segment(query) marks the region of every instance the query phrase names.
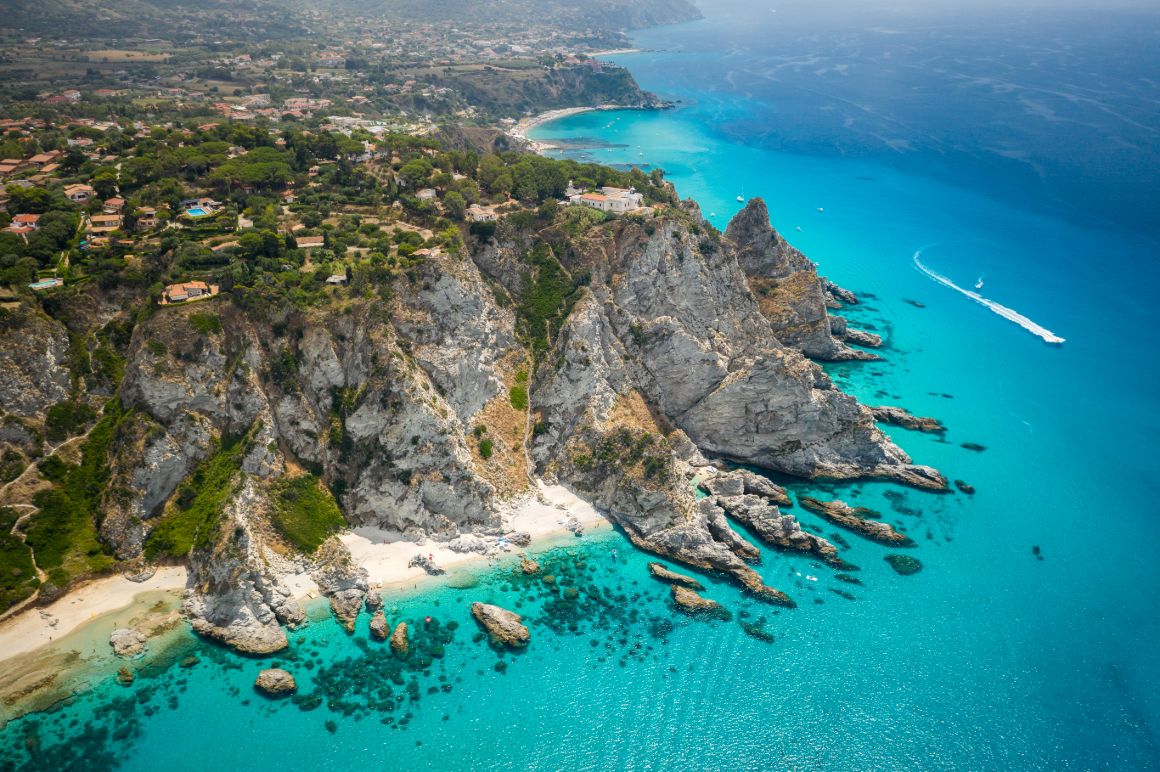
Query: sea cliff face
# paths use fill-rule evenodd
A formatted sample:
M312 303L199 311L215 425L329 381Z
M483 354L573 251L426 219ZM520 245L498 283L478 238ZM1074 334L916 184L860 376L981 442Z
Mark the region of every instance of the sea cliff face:
M305 620L290 588L294 575L309 575L330 599L337 617L351 626L367 591L367 576L335 537L304 545L281 522L287 481L317 480L350 526L374 526L399 535L448 541L465 534L498 535L501 505L538 477L567 485L620 524L638 546L692 566L724 572L767 601L793 604L749 566L758 553L728 522L739 518L771 545L836 561L834 548L777 510L785 495L767 483L722 476L711 498L698 503L690 479L721 474L710 459L741 462L801 477L876 477L936 490L946 486L938 472L912 463L875 425L873 412L840 391L806 355L849 350L829 333L829 291L812 264L772 231L762 202L753 202L722 235L689 202L654 216L615 219L548 246L529 232L504 226L493 240L473 243L462 255L431 258L394 282L386 300L351 297L298 311L253 308L227 300L159 310L134 328L127 350L116 425L105 456L109 476L93 521L101 541L125 566L163 559L188 561L191 577L184 609L197 631L246 652L272 652L286 645L285 629ZM68 382L60 367L69 337L55 320L31 313L10 322L0 364L0 397L7 412L35 419L61 398ZM547 265L575 287L533 341L524 309ZM801 288L766 303L753 288L769 278ZM33 382L19 374L28 355L44 361Z

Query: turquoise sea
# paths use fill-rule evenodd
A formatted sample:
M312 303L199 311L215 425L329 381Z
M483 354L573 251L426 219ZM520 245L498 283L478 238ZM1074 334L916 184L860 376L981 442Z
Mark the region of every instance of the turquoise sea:
M1160 529L1155 439L1160 433L1157 339L1160 87L1154 82L1156 17L1120 15L876 15L864 9L819 16L792 2L762 10L725 0L704 21L648 31L637 38L645 53L618 57L647 88L681 103L671 112L590 113L543 126L536 137L561 142L571 157L658 167L722 229L745 197L764 196L777 227L837 282L865 298L848 313L854 325L886 336L885 361L827 367L837 381L869 404L898 404L947 423L946 439L891 429L889 434L918 460L977 487L977 495L937 496L876 483L831 486L791 483L794 493L822 493L874 508L918 540L922 572L900 577L882 559L890 550L847 536L862 585L845 584L809 560L766 552L761 573L800 603L791 611L773 609L708 576L706 593L732 611L733 620L693 621L674 615L642 556L617 534L554 550L545 556L557 585L516 577L509 566L482 575L476 587L445 587L388 602L390 620L409 619L420 631L416 655L405 668L367 638L366 617L352 638L327 619L306 628L283 657L253 661L193 642L198 665L158 667L125 689L110 676L63 709L13 722L0 732L0 768L346 769L386 767L437 769L1144 769L1160 767ZM529 619L534 641L526 653L499 655L478 638L466 606L478 599L515 607ZM918 250L929 268L1021 313L1067 340L1057 348L915 270ZM257 671L277 660L296 672L303 697L297 702L268 702L250 689ZM828 535L835 530L795 508L804 524ZM772 643L749 635L741 622L772 633Z

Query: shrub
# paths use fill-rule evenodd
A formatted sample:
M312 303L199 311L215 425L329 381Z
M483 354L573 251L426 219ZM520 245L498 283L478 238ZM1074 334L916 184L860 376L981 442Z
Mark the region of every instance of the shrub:
M282 480L276 485L273 522L278 531L300 551L312 554L333 533L345 527L347 523L330 491L313 475L304 475L295 478Z
M209 313L194 313L189 316L189 320L194 329L198 332L204 335L219 333L223 330L220 318L217 314Z
M86 425L97 417L96 411L87 404L73 400L69 400L54 405L48 409L46 417L47 436L51 441L59 442L76 433Z
M528 394L526 386L521 385L517 385L510 388L509 393L509 398L511 406L518 411L523 411L527 409L528 405Z
M485 460L490 459L492 456L494 448L494 442L490 439L482 439L479 444L479 450L481 457Z

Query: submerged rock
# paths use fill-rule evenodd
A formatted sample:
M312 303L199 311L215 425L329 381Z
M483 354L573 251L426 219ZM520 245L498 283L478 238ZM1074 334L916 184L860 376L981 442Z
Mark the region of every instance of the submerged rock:
M113 631L110 636L109 643L112 647L116 656L127 658L135 658L140 656L145 652L147 640L146 636L136 630L127 628L120 628Z
M255 689L267 695L276 697L290 695L297 691L297 685L292 675L288 672L279 668L274 668L261 671L254 684Z
M969 495L974 495L976 491L975 487L960 479L956 479L954 482L955 487L964 494Z
M383 641L388 637L389 629L385 614L382 609L377 609L373 615L370 624L370 633L376 640Z
M904 555L891 554L885 556L884 560L889 563L894 570L901 575L909 575L914 574L922 570L923 566L919 559Z
M916 545L911 538L897 531L889 524L866 518L877 513L862 507L854 508L840 501L825 502L809 497L801 497L800 502L803 507L830 522L848 529L872 541L892 546L912 547Z
M929 433L942 434L946 431L945 426L935 418L915 416L902 408L894 406L879 406L870 408L876 421L912 430Z
M530 633L527 627L522 624L522 617L512 612L497 606L476 602L471 605L471 614L486 631L494 642L517 648L522 648L527 646L530 640Z
M656 562L649 562L648 567L649 573L655 578L672 585L680 585L695 590L704 590L703 584L694 578L670 570L661 564Z
M532 575L537 574L540 570L539 563L526 557L522 557L520 563L520 568L523 574L528 575Z

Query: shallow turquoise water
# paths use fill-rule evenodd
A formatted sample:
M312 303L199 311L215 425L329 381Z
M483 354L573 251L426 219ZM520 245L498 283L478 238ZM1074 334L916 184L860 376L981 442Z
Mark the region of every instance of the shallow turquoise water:
M1092 163L1060 167L1052 157L1037 159L1042 175L1021 176L955 132L972 122L971 98L950 93L925 117L899 106L898 93L940 93L936 82L882 66L875 47L825 29L794 37L820 49L874 53L797 67L793 44L757 23L743 29L728 6L704 23L651 31L640 42L664 51L623 58L648 88L684 101L676 112L584 114L540 129L541 138L571 138L576 157L663 166L684 195L696 197L720 228L739 207L737 195L766 197L776 225L835 281L864 295L850 320L887 336L886 362L828 367L837 381L869 403L894 403L945 421L947 440L896 430L889 433L917 459L978 487L977 496L938 496L875 483L835 486L793 485L795 492L831 493L879 511L918 540L923 572L899 577L882 559L890 550L847 536L862 586L844 584L808 560L767 553L760 572L799 601L798 609L778 612L709 577L707 594L733 611L733 621L693 622L674 615L639 555L619 536L555 553L555 571L594 593L544 609L548 591L492 573L472 590L443 589L399 602L389 618L459 623L443 657L417 677L419 700L391 681L393 662L367 641L365 617L353 638L326 619L295 636L290 665L308 695L324 683L347 695L390 684L397 708L350 712L270 702L252 693L253 677L273 660L243 660L199 644L201 663L122 688L111 680L63 711L10 724L1 734L13 760L35 722L41 741L34 768L64 768L54 748L78 766L185 769L244 769L276 763L288 769L346 769L388 764L415 768L598 769L788 768L1141 769L1159 766L1160 614L1152 593L1160 577L1154 442L1158 429L1155 297L1160 296L1155 224L1131 215L1141 204L1139 160L1131 174L1092 151ZM1064 126L1021 123L999 103L987 105L1009 128L985 143L1031 154L1058 130L1074 141L1110 112L1141 118L1130 89ZM475 636L466 606L476 599L515 606L530 617L535 640L527 653L500 658ZM921 248L927 265L966 287L983 275L984 293L1068 339L1057 349L915 271L911 256ZM976 37L929 32L894 47L975 62ZM899 89L858 87L859 109L843 115L851 96L815 71L873 73ZM763 617L774 644L749 637L738 623ZM829 536L835 530L797 509L803 523ZM121 710L93 716L115 699ZM1143 141L1124 128L1125 144ZM317 673L340 662L330 679Z

